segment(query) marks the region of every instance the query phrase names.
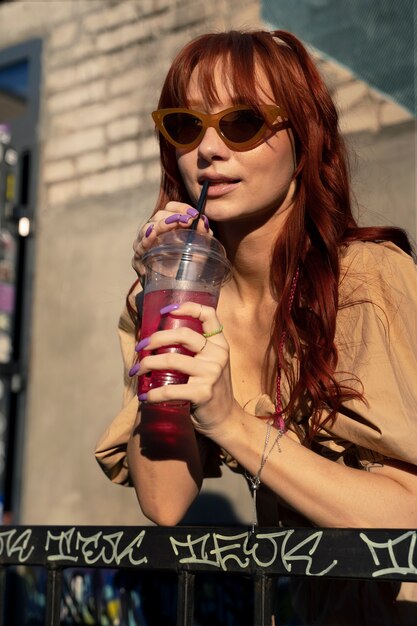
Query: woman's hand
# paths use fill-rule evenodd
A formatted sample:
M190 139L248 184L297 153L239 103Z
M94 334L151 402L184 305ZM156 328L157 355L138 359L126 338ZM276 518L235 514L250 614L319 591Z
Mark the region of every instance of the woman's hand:
M210 437L218 427L223 428L237 405L233 393L231 378L229 356L229 347L222 331L222 328L214 308L191 302L185 302L177 309L169 313L174 316L190 316L200 320L202 324L203 332L210 335L206 337L186 327L155 332L146 346L146 350L155 350L164 346L181 345L195 355L188 356L177 353L169 353L147 356L140 362L139 375L155 370L174 370L189 376L188 383L165 385L151 390L141 399L150 402L164 402L172 400L188 400L193 406L193 422L197 431Z
M172 201L167 203L164 209L157 212L140 228L136 239L133 244L134 255L132 261L132 265L137 273L140 280L144 277L145 271L142 258L146 251L153 246L157 237L163 233L178 228L189 228L194 220L197 218L198 213L196 209L187 204L179 202ZM199 219L196 230L200 232L210 232L208 219L205 215Z

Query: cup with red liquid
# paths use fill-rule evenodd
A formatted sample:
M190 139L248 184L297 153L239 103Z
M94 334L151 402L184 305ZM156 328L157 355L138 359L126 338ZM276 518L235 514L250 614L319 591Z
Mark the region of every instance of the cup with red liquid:
M210 234L199 233L194 230L178 229L164 234L158 237L155 244L144 256L142 260L146 270L144 286L144 299L141 330L141 337L148 337L158 330L173 329L186 326L199 333L203 333L201 321L189 316L173 316L169 312L161 315L160 311L172 304L179 304L190 301L216 308L221 287L231 275L231 267L222 244ZM171 401L160 403L141 403L141 418L142 428L151 429L167 439L171 437L175 438L176 432L181 423L181 418L188 418L191 404L187 401ZM170 384L185 384L188 379L187 375L167 369L153 371L138 378L138 396L154 388ZM150 354L160 354L174 352L189 355L193 354L180 345L170 345L151 352L145 348L139 353L140 360Z

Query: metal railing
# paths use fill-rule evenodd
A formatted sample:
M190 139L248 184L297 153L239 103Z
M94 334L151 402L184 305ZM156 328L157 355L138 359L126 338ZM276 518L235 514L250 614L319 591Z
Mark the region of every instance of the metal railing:
M19 565L45 567L47 572L45 626L59 626L63 573L66 568L116 568L175 572L178 580L177 613L177 626L193 626L195 577L204 572L225 572L250 576L253 580L253 623L259 626L271 626L272 604L272 582L275 577L299 576L378 580L417 581L417 530L395 530L291 528L259 528L253 534L245 527L162 527L30 526L11 526L0 529L0 626L6 626L1 608L5 606L6 572L9 567Z

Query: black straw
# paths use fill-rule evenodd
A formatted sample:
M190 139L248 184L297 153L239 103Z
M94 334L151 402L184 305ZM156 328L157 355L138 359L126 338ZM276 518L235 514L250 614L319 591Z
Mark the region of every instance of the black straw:
M206 201L207 193L209 185L209 181L206 179L203 184L201 192L197 204L196 209L198 212L198 217L193 222L190 228L191 230L195 230L198 224L198 221L203 214L204 214L204 210Z
M198 212L198 217L195 218L189 230L194 230L197 228L198 222L200 218L204 213L205 203L206 203L207 193L209 185L209 181L206 179L203 184L196 208ZM183 254L177 272L176 276L176 280L181 280L184 274L186 261L186 254ZM186 245L192 242L192 238L191 234L187 238Z

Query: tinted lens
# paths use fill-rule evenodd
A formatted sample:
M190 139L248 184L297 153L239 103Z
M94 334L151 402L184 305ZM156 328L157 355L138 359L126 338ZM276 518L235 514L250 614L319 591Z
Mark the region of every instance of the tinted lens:
M184 145L189 144L196 140L200 133L202 128L202 122L196 116L183 112L178 113L170 113L164 116L163 123L166 130L172 139L178 143Z
M222 132L227 139L236 143L240 143L248 141L254 137L260 131L264 124L264 120L262 116L258 114L253 109L245 109L234 111L221 118L219 125Z

